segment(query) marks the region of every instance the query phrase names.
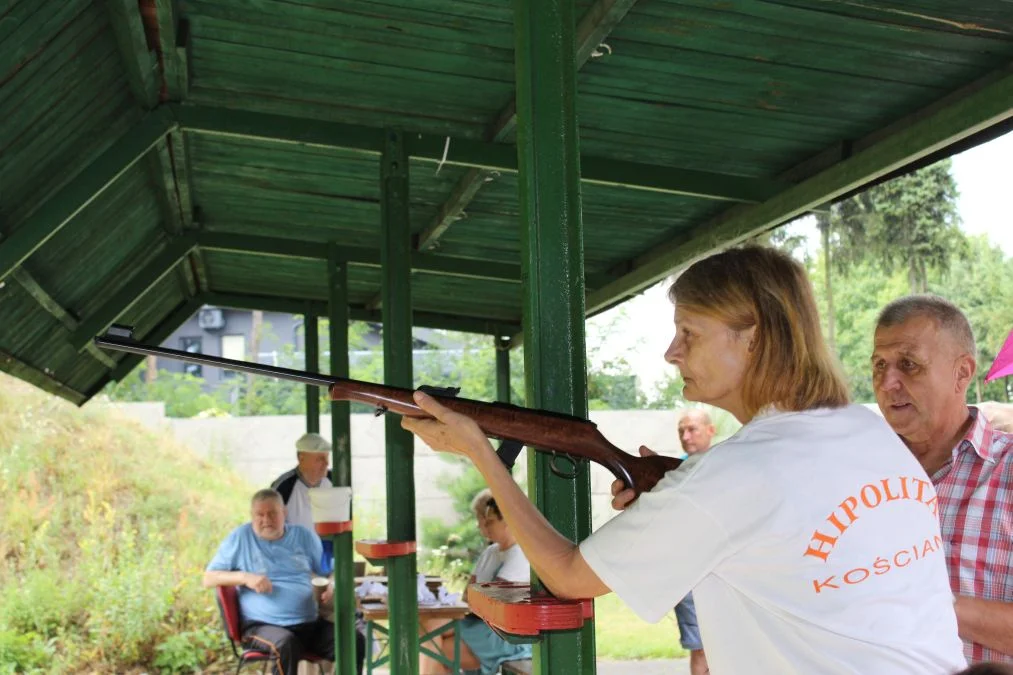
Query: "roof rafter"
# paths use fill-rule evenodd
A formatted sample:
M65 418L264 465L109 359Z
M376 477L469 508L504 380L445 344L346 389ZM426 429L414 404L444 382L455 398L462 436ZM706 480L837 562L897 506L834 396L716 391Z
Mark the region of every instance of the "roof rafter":
M80 405L87 401L89 396L71 388L58 380L47 370L41 370L20 360L7 352L0 351L0 369L12 375L30 383L49 393L65 398L73 403Z
M586 12L579 22L576 31L576 67L579 71L588 61L598 46L635 5L637 0L597 0ZM454 187L446 201L441 205L432 221L418 236L415 248L421 250L434 248L447 229L458 219L485 183L494 177L489 170L469 169ZM486 139L492 142L503 142L514 132L517 122L515 97L498 114L495 121L486 134Z
M320 243L268 237L202 231L198 235L198 245L204 250L231 251L260 255L323 260L328 260L327 248ZM520 283L520 266L513 264L414 252L411 264L413 270L451 276L515 283ZM352 265L379 267L381 263L379 250L361 247L338 245L339 259Z
M26 269L20 268L13 272L12 277L28 294L32 296L41 307L60 322L68 331L73 332L78 328L79 322L46 291ZM108 368L113 368L116 364L115 360L92 344L85 347L87 352L97 360Z
M0 280L6 279L10 273L54 235L81 211L89 205L137 162L157 143L176 126L169 109L160 108L147 114L85 167L55 194L42 204L16 227L12 233L0 242Z
M288 143L313 147L340 149L375 156L382 150L383 130L379 128L270 114L200 106L173 106L173 111L182 129L196 133ZM751 203L762 202L786 188L784 181L739 176L614 160L603 157L581 156L582 182L724 201ZM411 133L404 136L410 157L420 161L517 173L517 157L515 145L451 138L446 158L444 154L448 137L430 134Z
M83 320L79 326L70 337L70 344L80 352L96 335L106 330L119 317L138 301L157 283L174 269L179 262L196 246L196 238L191 232L169 240L158 255L140 269L127 282L117 279L108 280L102 285L106 288L115 289L112 294L102 293L108 299L97 311Z
M204 293L204 300L206 304L237 309L270 311L293 314L304 314L309 312L315 315L325 317L329 315L327 302L322 300L313 300L217 292ZM413 324L418 327L432 328L462 332L496 335L510 335L519 331L519 323L482 317L467 317L420 311L415 310ZM381 311L368 309L362 306L350 305L350 320L382 323Z
M801 215L816 206L841 197L875 180L1013 117L1013 65L949 95L935 104L902 119L852 144L850 153L840 154L836 147L827 152L840 159L825 167L826 158L819 157L792 172L796 174L807 173L808 177L761 204L730 209L713 220L700 225L687 236L651 250L625 264L628 272L588 295L586 306L587 314L594 314L618 303L668 275L675 269L692 263L722 248L734 245Z

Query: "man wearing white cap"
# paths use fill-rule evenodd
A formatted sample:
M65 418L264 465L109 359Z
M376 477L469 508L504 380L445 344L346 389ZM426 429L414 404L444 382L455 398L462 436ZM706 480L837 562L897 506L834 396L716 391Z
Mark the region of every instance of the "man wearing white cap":
M315 528L308 489L320 487L332 487L331 475L328 469L332 449L330 443L317 433L306 433L296 441L297 459L297 467L281 475L271 484L272 488L281 494L287 510L286 522L303 526L313 532ZM325 557L329 563L331 556L327 555L330 541L324 541Z

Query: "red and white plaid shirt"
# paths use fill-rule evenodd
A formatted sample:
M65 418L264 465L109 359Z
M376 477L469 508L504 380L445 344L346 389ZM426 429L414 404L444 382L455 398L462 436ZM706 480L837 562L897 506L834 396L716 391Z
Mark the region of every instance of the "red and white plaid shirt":
M939 500L941 530L945 544L952 591L956 594L991 600L1013 602L1013 435L996 430L976 408L971 407L972 423L966 435L953 451L951 460L932 476ZM964 641L964 653L970 662L990 661L1013 663L1013 655L1006 655L976 643Z

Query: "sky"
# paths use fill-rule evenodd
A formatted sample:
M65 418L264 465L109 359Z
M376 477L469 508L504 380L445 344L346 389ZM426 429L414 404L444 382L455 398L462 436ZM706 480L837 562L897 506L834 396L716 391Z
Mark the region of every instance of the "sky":
M594 350L597 346L599 360L625 358L639 377L643 389L650 394L654 386L667 372L675 373L674 368L663 362L663 354L673 336L672 307L666 296L667 284L662 282L619 306L588 321L588 348ZM1003 249L1007 256L1013 256L1013 213L1009 212L1009 190L1013 189L1013 132L953 157L953 173L960 193L958 205L964 231L971 234L985 234ZM796 226L797 231L815 230L813 226Z

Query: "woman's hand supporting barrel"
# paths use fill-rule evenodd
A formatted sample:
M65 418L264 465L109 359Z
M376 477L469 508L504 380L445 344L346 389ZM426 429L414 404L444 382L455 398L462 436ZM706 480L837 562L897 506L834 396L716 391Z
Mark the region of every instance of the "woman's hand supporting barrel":
M434 419L403 418L402 427L415 434L434 450L460 455L469 459L484 477L495 498L499 508L538 577L552 593L561 598L592 598L611 592L583 559L577 546L554 528L526 497L499 459L485 435L474 421L466 416L447 409L430 396L418 391L414 395L415 403Z

